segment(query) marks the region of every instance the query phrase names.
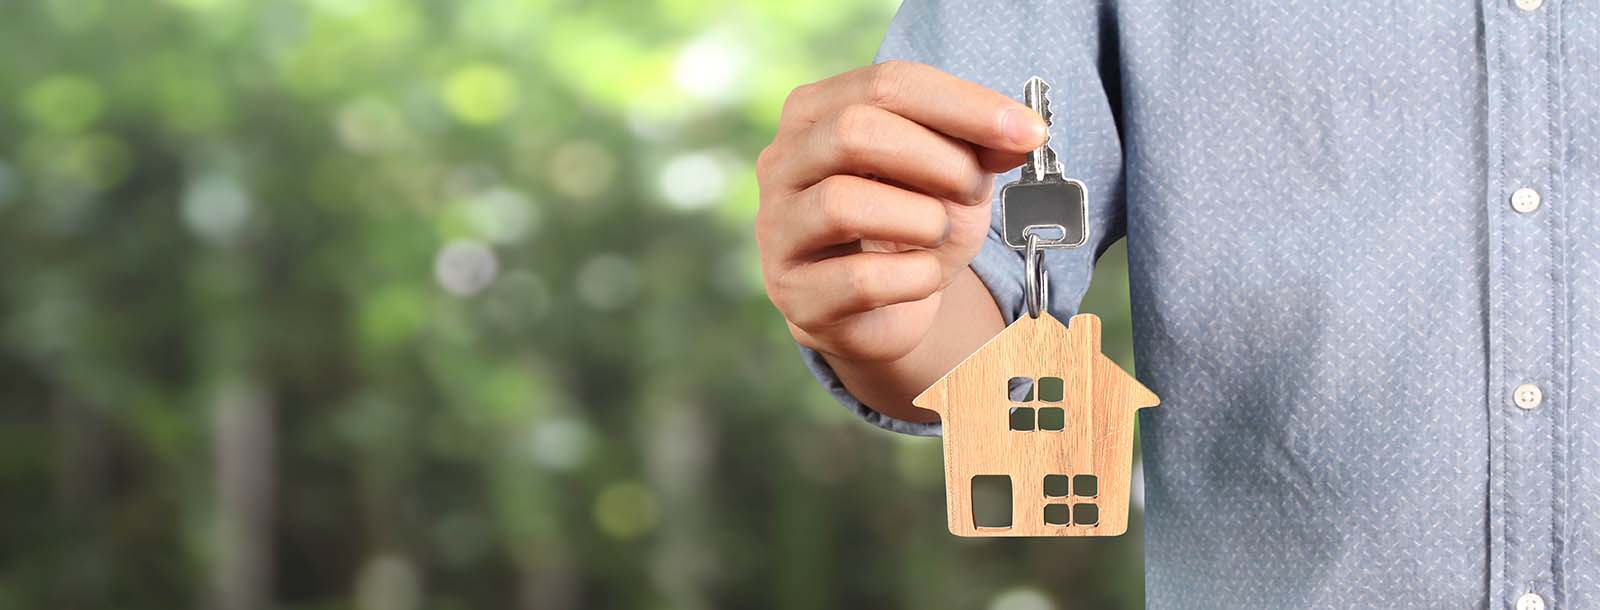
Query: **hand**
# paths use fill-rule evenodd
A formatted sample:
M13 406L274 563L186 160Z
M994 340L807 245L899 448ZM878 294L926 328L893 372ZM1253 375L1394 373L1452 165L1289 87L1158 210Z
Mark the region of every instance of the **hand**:
M921 64L891 61L846 73L793 90L784 106L776 137L755 163L761 198L755 227L767 294L786 319L797 342L829 356L857 362L888 362L904 357L922 343L937 315L945 289L965 270L986 239L995 174L1018 166L1048 136L1045 124L1035 112L1003 95Z

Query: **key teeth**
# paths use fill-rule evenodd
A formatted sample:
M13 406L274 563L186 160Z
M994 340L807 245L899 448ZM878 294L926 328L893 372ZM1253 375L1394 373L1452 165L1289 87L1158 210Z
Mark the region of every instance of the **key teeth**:
M1038 113L1047 125L1052 125L1053 114L1050 109L1048 93L1050 89L1049 83L1035 74L1025 84L1025 98L1033 97L1036 99L1026 99L1024 100L1037 106Z

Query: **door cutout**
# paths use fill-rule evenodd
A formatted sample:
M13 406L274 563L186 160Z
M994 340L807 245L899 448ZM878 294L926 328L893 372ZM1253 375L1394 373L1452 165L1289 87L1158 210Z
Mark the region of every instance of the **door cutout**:
M972 480L971 495L974 525L978 528L1010 528L1012 524L1012 483L1009 475L975 475Z

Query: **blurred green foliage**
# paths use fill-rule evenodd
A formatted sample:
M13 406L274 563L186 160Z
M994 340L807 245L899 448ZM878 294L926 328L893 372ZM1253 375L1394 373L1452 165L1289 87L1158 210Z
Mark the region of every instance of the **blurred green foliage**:
M0 319L0 608L678 608L1141 608L1139 539L962 541L945 533L938 441L893 436L856 421L815 386L762 293L749 226L757 198L750 162L770 137L789 88L868 62L895 6L888 2L654 0L33 0L0 11ZM1126 347L1126 288L1114 255L1086 307L1108 316L1108 347Z

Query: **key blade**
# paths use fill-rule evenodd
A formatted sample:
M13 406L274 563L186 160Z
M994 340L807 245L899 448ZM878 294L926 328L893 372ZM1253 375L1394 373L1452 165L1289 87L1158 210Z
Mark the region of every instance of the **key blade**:
M1026 104L1043 118L1048 125L1050 120L1048 99L1047 95L1050 89L1049 85L1041 78L1033 75L1025 84L1024 100Z
M1047 175L1058 174L1061 170L1054 151L1049 147L1047 134L1046 142L1030 153L1024 168L1024 179L1036 182L1043 181ZM1052 117L1049 106L1048 95L1050 87L1041 77L1033 76L1024 85L1024 101L1033 110L1050 126Z

